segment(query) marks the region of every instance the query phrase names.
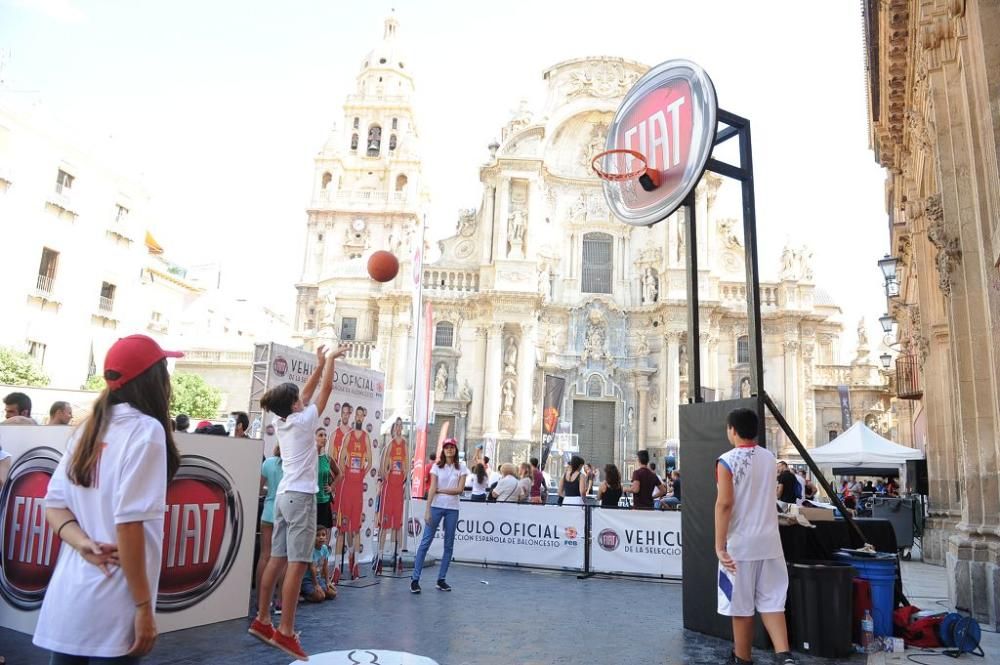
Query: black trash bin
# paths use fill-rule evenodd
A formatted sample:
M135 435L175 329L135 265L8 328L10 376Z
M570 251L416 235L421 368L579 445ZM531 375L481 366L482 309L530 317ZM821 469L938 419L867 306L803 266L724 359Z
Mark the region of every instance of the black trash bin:
M852 634L853 609L852 590L852 579L858 574L852 566L839 562L816 562L788 563L789 582L786 610L790 643L793 650L822 657L843 657L853 653Z

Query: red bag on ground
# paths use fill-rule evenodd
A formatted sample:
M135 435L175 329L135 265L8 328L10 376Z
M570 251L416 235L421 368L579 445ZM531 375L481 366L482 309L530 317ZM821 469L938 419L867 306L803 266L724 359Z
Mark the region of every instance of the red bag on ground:
M943 619L944 614L923 617L913 620L913 616L921 610L911 605L895 609L894 614L894 636L902 637L908 646L931 648L936 648L941 646L938 629Z

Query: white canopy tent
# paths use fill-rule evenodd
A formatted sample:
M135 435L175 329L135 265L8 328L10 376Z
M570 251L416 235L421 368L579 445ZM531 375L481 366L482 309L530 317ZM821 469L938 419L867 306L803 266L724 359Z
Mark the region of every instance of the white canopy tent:
M824 466L851 467L871 467L904 466L908 460L924 459L924 455L921 451L894 443L877 434L859 421L831 442L810 451L810 455L817 464Z

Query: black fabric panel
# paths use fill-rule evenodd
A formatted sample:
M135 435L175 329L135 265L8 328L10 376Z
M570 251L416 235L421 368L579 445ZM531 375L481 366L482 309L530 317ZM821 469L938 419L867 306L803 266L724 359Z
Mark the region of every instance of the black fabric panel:
M714 507L716 495L715 462L717 458L731 448L726 436L726 416L734 409L743 407L759 412L759 403L755 398L680 405L679 412L680 458L684 484L684 500L682 512L683 552L683 619L685 628L729 640L732 636L730 619L717 614L717 585L718 567L714 543Z

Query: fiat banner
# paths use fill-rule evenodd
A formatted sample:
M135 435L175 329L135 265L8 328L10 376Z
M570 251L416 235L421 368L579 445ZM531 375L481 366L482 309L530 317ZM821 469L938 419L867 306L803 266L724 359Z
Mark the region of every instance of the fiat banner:
M674 511L637 511L595 508L592 512L591 531L591 571L597 573L620 573L681 578L682 573L681 562L681 513Z
M562 569L583 570L585 544L585 508L578 506L549 507L524 504L461 502L454 546L454 559L459 561L522 565ZM408 548L415 552L427 525L424 520L426 505L425 500L412 500L407 524ZM443 520L431 545L429 552L437 558L443 554Z
M251 442L190 434L174 435L182 458L179 470L168 487L164 515L164 540L157 606L157 624L162 633L246 616L247 606L232 599L246 597L251 584L260 460L258 446ZM62 547L45 520L44 498L52 474L62 458L71 429L67 427L0 427L0 445L13 456L9 477L0 491L0 543L0 626L32 634L42 600Z
M373 539L378 535L375 521L376 503L380 492L377 462L381 459L384 383L384 373L350 365L339 360L335 363L333 390L326 409L320 416L319 426L326 429L328 444L327 452L336 458L347 441L350 445L345 458L344 481L335 486L335 492L347 493L352 492L361 493L361 502L352 501L352 505L363 505L360 516L360 559L365 562L371 559ZM295 384L301 389L313 372L319 370L315 353L271 343L267 376L265 383L266 390L289 381ZM275 435L274 414L264 413L262 434L265 444L265 455L271 456L278 441ZM346 514L334 520L339 524L341 520L349 521Z

